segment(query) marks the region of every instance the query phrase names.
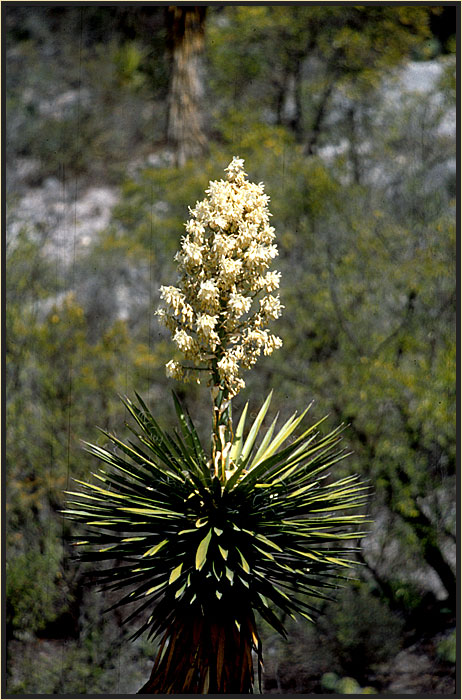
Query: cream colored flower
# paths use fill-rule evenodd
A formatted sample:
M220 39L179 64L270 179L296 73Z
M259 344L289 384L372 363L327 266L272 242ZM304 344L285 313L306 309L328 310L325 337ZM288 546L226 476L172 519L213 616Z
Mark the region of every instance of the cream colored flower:
M205 310L211 310L213 311L217 309L219 305L219 292L214 280L209 279L204 282L200 282L200 287L197 293L197 297L201 303L201 307Z
M260 311L261 315L267 319L277 319L282 313L282 309L283 307L280 302L279 296L275 297L269 295L260 300Z
M252 302L250 298L236 292L232 292L229 297L228 306L229 311L237 318L248 312L251 306Z
M161 298L165 300L168 306L173 309L174 313L178 313L182 306L185 298L183 293L177 288L172 286L167 287L162 285L160 289L161 294Z
M181 256L183 263L187 266L192 267L200 265L202 262L202 247L196 243L192 242L189 238L184 238L182 245L182 252Z
M227 352L218 363L218 370L220 375L222 379L227 380L230 375L232 377L238 374L238 365L236 360L232 353Z
M231 162L225 170L228 176L228 180L237 184L244 184L247 173L244 172L244 160L234 156Z
M210 337L216 324L218 319L217 315L213 315L198 313L196 323L198 332L202 334L206 338Z
M182 380L184 376L184 371L181 365L177 362L171 359L166 365L166 376L178 380Z
M177 329L174 335L173 340L176 344L179 350L186 355L190 354L192 350L194 350L196 345L193 337L188 334L183 330L179 330Z
M264 278L263 283L266 289L269 294L279 288L281 273L277 271L270 271L266 273Z
M205 232L205 226L201 223L194 219L190 219L185 225L186 230L189 235L195 243L200 244L202 243Z
M228 287L234 284L241 272L242 268L242 261L224 257L220 259L219 268L219 273L220 281L225 283Z
M274 335L269 335L266 341L263 349L264 355L271 355L274 350L280 348L282 345L282 339Z
M235 241L233 236L217 233L214 238L212 249L212 253L214 253L219 257L228 255L233 254L235 245Z

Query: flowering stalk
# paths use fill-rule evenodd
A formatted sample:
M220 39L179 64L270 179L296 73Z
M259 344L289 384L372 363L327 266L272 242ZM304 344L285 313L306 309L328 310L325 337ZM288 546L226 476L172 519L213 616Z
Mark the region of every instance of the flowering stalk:
M174 342L186 361L182 363L172 359L166 365L167 376L180 380L200 382L205 372L212 389L213 412L212 453L211 463L214 473L224 480L231 469L229 455L232 441L231 400L245 385L241 371L253 366L261 354L269 355L283 343L265 327L268 322L279 317L283 308L278 295L273 294L279 287L280 273L269 269L271 262L279 253L274 243L275 231L269 222L268 197L264 192L264 186L247 181L243 160L235 157L226 169L227 180L211 181L206 191L207 197L190 210L191 219L186 223L186 235L182 238L180 251L175 256L179 266L178 286L161 286L163 305L155 312L172 333Z

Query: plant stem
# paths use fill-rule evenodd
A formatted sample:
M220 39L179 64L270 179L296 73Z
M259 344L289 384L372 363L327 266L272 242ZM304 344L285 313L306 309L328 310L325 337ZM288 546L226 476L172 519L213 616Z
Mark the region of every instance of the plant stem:
M226 477L226 455L224 452L227 443L231 443L233 438L232 429L232 415L231 402L228 389L222 385L217 368L217 361L215 361L212 370L213 385L211 390L213 407L212 438L212 467L215 476L219 478L223 482Z

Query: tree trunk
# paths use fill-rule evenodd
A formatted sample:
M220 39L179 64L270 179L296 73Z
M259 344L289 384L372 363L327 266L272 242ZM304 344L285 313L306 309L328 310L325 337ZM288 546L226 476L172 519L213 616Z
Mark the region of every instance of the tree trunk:
M284 94L278 97L278 115L279 123L287 125L292 130L295 135L297 142L301 142L302 132L302 111L301 88L302 60L297 60L291 72L287 73L285 77L285 85Z
M204 120L203 99L204 95L201 65L202 56L204 49L204 26L207 6L169 6L166 11L168 35L168 43L171 54L171 72L168 98L167 131L167 141L174 148L176 166L182 166L188 158L197 157L205 151L206 143L204 128Z
M251 612L238 628L232 614L226 620L220 619L219 612L217 618L213 621L208 617L197 615L175 621L168 628L164 636L148 682L139 690L137 694L192 694L196 695L211 694L252 694L253 689L254 673L252 651L256 651L259 664L259 678L261 686L261 644L257 636L254 618Z
M326 111L328 103L336 83L336 75L334 75L327 83L319 101L308 141L305 148L306 155L314 155L318 139L321 133L321 129Z
M456 603L457 590L456 577L451 567L445 559L437 540L436 528L418 505L414 503L418 514L414 516L401 516L413 529L419 539L424 560L437 574L448 594L447 603L449 607L454 608Z
M358 131L356 121L356 111L354 106L351 106L347 111L346 117L349 128L349 154L352 170L353 182L357 185L361 185L361 166L358 148L359 145L358 140Z

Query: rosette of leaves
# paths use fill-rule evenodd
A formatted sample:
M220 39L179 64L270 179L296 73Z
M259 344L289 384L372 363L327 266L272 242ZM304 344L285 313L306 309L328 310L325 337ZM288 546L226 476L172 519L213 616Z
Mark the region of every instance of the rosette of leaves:
M81 560L89 562L107 562L108 567L95 572L105 589L122 592L116 606L132 604L127 620L142 620L133 637L144 634L159 641L159 650L150 679L139 693L252 693L254 682L252 651L256 653L259 683L261 689L262 647L256 624L257 613L284 637L286 633L279 613L314 620L316 600L327 599L353 563L352 550L345 542L362 536L357 527L366 517L355 510L363 504L367 489L355 475L331 481L327 469L346 455L340 444L341 428L320 436L317 423L294 435L306 413L290 418L276 431L276 418L266 430L261 428L271 400L270 394L247 432L245 407L227 449L225 469L217 475L188 413L174 397L180 427L172 435L162 430L138 395L136 404L125 398L124 404L134 420L136 441L123 441L105 432L112 449L86 443L86 449L105 465L95 475L96 483L79 482L81 490L71 493L66 516L85 525L89 534L75 544L82 547Z

